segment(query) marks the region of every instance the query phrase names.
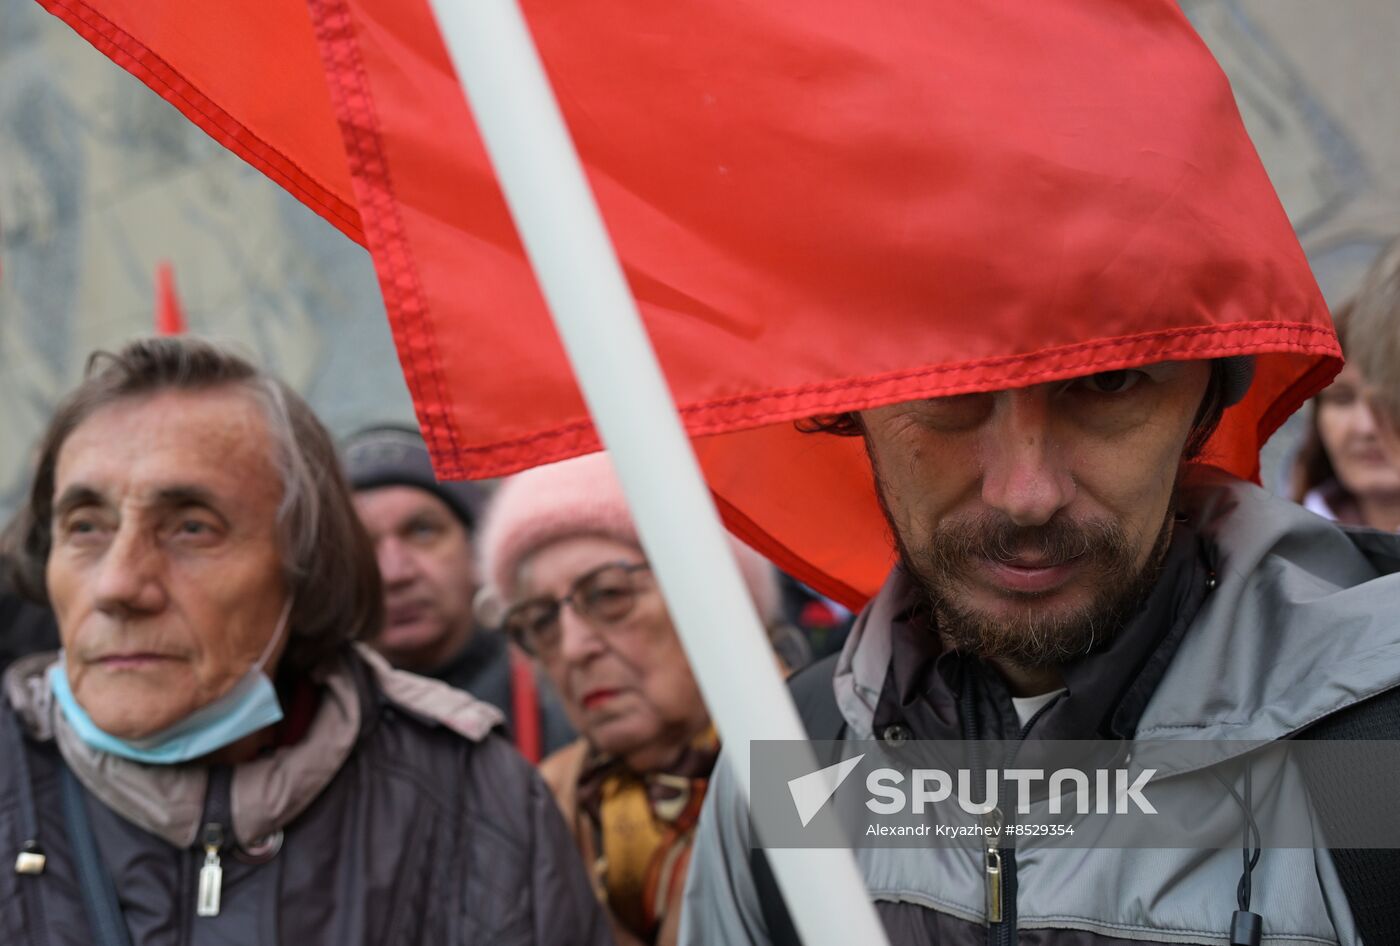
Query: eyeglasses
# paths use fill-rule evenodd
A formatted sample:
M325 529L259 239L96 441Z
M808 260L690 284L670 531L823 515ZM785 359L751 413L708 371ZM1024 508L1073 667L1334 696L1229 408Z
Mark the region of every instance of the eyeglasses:
M507 610L501 621L502 628L528 653L540 659L549 659L556 655L561 643L560 612L566 604L577 614L599 629L604 630L622 620L632 612L639 596L645 589L638 585L634 575L649 568L648 563L608 563L577 578L562 598L539 597L520 602Z

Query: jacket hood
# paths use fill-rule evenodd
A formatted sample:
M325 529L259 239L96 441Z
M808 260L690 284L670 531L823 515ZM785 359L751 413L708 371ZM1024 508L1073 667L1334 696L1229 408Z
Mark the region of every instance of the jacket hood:
M1400 606L1400 536L1368 529L1340 526L1253 485L1203 471L1200 479L1183 490L1182 507L1217 552L1217 587L1207 599L1139 723L1141 739L1272 740L1294 734L1325 717L1400 684L1400 626L1393 618Z
M1257 487L1214 471L1197 468L1180 495L1180 509L1214 551L1217 584L1196 615L1138 722L1137 739L1266 742L1289 736L1342 709L1400 685L1400 625L1390 618L1400 607L1400 535L1340 527ZM834 683L838 703L856 738L870 738L873 715L891 655L889 620L916 591L898 568L856 623L838 660Z

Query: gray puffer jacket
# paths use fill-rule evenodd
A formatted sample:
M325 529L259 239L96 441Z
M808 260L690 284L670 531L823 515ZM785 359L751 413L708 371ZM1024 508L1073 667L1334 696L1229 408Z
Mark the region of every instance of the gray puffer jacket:
M501 717L494 709L439 683L394 671L372 654L357 651L319 682L321 697L309 731L295 746L229 769L145 766L93 752L78 741L48 698L42 670L53 657L30 658L11 667L0 712L0 941L8 946L92 946L96 941L85 906L62 798L64 767L76 776L103 867L112 878L133 946L375 944L598 946L612 941L566 827L545 785L504 738L490 731ZM221 902L216 916L196 915L198 887L208 823L223 827ZM41 873L19 873L9 866L29 839L36 839L46 859Z
M1142 740L1234 740L1240 745L1284 739L1400 685L1400 537L1343 529L1243 482L1211 476L1182 492L1181 510L1213 560L1202 575L1183 559L1177 588L1155 605L1167 615L1153 647L1115 686L1102 674L1083 688L1067 667L1068 693L1042 717L1058 738L1102 738L1096 720L1118 720L1131 702L1131 735ZM1126 946L1130 944L1227 944L1241 870L1241 849L1077 849L1032 843L1018 844L1005 891L1007 924L988 924L982 854L978 850L861 848L854 855L879 914L895 946L1003 943L1027 946ZM750 851L750 822L730 771L722 759L706 800L689 874L681 940L687 946L762 944L779 937L768 926ZM1327 849L1266 849L1252 876L1252 910L1264 917L1264 946L1358 946L1354 918ZM898 570L862 614L836 665L832 685L848 739L870 739L881 729L892 681L901 675L891 659L909 631L900 609L911 590ZM1094 722L1078 733L1065 732L1066 720ZM1108 691L1125 694L1115 705L1097 705ZM927 716L956 717L960 710L945 706Z

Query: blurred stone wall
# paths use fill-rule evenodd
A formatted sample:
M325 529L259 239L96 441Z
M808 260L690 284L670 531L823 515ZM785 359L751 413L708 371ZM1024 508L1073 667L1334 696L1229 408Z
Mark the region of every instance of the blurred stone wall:
M1390 0L1186 0L1181 4L1230 77L1247 126L1312 263L1322 289L1334 306L1350 294L1379 249L1400 230L1400 71L1400 4Z
M1395 103L1400 80L1400 4L1392 0L1183 0L1180 4L1230 76L1244 120L1309 258L1323 292L1334 308L1351 295L1379 250L1400 231L1400 112ZM1279 490L1286 481L1291 451L1307 419L1302 411L1294 416L1266 446L1261 459L1265 484Z
M171 261L191 330L236 341L303 391L337 435L372 422L412 420L411 405L396 361L369 259L363 250L205 136L174 110L29 0L0 0L0 518L12 511L24 487L32 445L57 397L77 380L87 353L151 329L154 271L161 260ZM1231 76L1244 116L1327 294L1334 304L1348 294L1379 247L1400 228L1400 117L1393 102L1400 83L1400 2L1380 0L1183 0L1183 7ZM1266 450L1265 480L1277 483L1292 429Z
M413 420L411 403L398 366L369 255L214 141L31 0L0 0L0 517L9 515L27 485L29 456L55 401L79 379L87 353L153 330L154 274L160 260L170 261L190 330L234 342L300 390L336 434L343 435L370 423Z

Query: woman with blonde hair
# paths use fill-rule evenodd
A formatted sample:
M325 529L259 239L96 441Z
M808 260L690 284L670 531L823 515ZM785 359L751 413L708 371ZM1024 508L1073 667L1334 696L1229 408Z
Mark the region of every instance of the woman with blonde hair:
M1389 453L1400 463L1400 239L1395 239L1382 250L1369 269L1352 304L1348 330L1350 346L1347 356L1368 379L1366 396L1381 424L1381 439Z
M1400 464L1385 448L1382 431L1367 400L1368 383L1357 364L1350 359L1331 385L1313 399L1309 426L1295 458L1291 488L1292 498L1318 514L1347 524L1368 526L1388 531L1400 530ZM1350 348L1348 336L1352 318L1352 303L1346 303L1333 317L1344 352Z

